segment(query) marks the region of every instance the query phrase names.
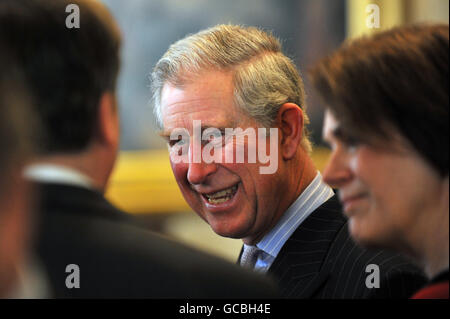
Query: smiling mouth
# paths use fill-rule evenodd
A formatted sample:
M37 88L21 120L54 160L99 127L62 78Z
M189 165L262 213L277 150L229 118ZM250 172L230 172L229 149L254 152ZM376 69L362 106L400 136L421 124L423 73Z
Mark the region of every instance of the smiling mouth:
M202 194L202 196L206 199L208 203L213 204L219 204L223 203L232 199L236 193L238 188L238 184L235 185L231 187L214 193L206 194Z
M342 204L343 204L345 213L348 215L355 207L360 201L365 199L366 196L363 194L358 194L360 195L349 196L341 200Z

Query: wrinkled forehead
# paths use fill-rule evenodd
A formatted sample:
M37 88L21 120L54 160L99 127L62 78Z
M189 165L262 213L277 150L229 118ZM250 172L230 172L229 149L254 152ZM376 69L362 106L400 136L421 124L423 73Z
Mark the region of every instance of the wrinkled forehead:
M201 80L191 85L178 86L168 83L164 85L161 95L161 113L163 128L165 130L170 130L181 127L190 130L192 129L194 121L201 121L203 126L222 128L229 127L234 127L240 123L243 116L242 112L235 106L233 89L228 85L221 85L221 83L204 81Z

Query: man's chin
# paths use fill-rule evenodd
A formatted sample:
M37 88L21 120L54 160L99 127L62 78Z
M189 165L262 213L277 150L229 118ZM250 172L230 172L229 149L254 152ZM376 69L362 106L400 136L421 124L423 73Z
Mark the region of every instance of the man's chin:
M218 235L222 237L224 237L232 239L241 239L245 236L240 232L239 232L232 230L226 230L219 228L215 228L211 227L212 230Z
M206 212L203 212L203 216L200 216L210 227L216 234L223 237L234 238L234 239L238 238L242 238L241 235L245 233L240 225L236 225L235 220L224 214L218 214Z
M219 236L234 239L241 239L245 237L247 233L245 229L238 227L230 227L230 225L223 222L220 222L214 223L214 221L207 221L212 230Z

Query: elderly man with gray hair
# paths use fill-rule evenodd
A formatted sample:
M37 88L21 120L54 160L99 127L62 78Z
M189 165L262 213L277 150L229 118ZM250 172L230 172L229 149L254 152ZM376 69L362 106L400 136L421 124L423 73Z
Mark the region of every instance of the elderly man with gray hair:
M349 236L345 219L333 190L324 183L310 156L311 147L306 126L309 122L307 115L303 82L293 62L282 52L279 40L259 28L230 25L219 25L180 40L172 45L156 65L152 74L152 84L155 114L162 130L161 135L167 140L173 172L183 196L194 211L218 234L226 237L242 239L244 244L239 259L239 264L270 275L276 279L285 298L406 298L425 281L421 272L400 256L384 251L366 250L356 245Z

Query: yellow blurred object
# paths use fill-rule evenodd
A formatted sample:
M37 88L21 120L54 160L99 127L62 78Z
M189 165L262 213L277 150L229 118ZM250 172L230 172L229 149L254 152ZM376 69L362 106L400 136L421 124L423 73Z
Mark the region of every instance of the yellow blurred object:
M167 150L154 150L152 151L143 151L121 152L110 180L106 195L114 204L128 212L135 213L155 213L159 212L163 213L187 211L189 207L184 200L174 178L170 165Z
M430 23L434 22L449 23L449 0L347 0L347 37L352 38L381 31L397 26L412 23L425 22ZM371 28L370 19L377 13L371 9L376 5L379 10L379 28Z
M405 22L405 14L408 3L403 0L347 0L347 36L351 38L366 35L393 27L401 24ZM367 11L369 5L376 5L379 9L379 19L380 24L379 28L372 28L368 27L367 21L372 11Z
M136 214L157 213L171 213L182 212L191 210L185 201L179 189L172 172L169 161L167 150L153 150L151 151L124 151L120 153L116 166L114 170L106 193L106 197L119 207L128 212ZM329 154L329 150L322 148L316 148L312 157L319 170L322 170Z

